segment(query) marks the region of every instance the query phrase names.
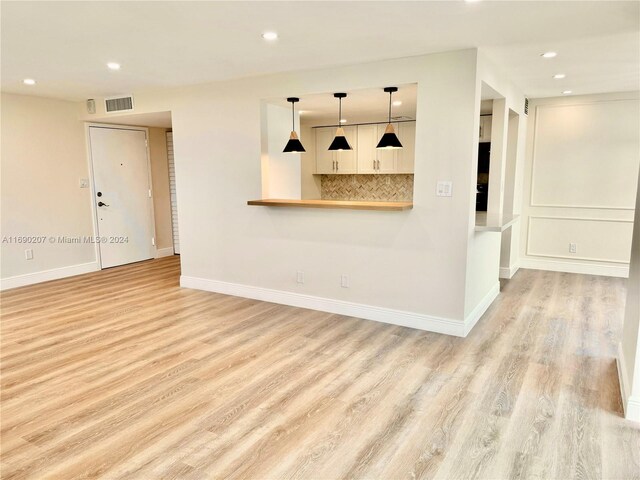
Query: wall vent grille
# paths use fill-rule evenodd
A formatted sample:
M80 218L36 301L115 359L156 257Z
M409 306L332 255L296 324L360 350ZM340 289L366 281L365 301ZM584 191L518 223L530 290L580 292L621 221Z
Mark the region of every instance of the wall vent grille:
M525 97L524 108L524 114L528 116L529 110L529 99Z
M128 96L111 97L105 99L105 109L107 113L116 112L126 111L130 111L134 109L133 102L133 96L130 95Z

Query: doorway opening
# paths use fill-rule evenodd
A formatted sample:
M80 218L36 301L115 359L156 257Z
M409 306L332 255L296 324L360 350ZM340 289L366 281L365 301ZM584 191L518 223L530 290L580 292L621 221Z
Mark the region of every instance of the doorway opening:
M157 258L180 254L179 244L175 163L171 117L170 111L157 113L125 115L109 118L107 123L90 123L86 125L93 206L96 255L102 269Z
M520 115L508 105L504 96L483 81L481 95L476 194L476 225L487 226L488 230L500 233L500 278L510 278L517 269L517 258L519 235L512 235L513 226L517 220L520 209L516 197L518 143L521 132L520 123Z
M487 212L488 201L491 143L491 133L493 106L493 99L484 99L481 101L480 124L479 136L478 157L476 192L476 212Z

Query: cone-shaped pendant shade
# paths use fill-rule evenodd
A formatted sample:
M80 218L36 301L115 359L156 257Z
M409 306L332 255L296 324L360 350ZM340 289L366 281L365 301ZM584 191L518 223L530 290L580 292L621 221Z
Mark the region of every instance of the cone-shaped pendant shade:
M381 149L399 149L403 147L397 136L391 123L389 123L386 128L385 131L376 148Z
M299 153L306 152L295 131L295 105L300 99L296 97L290 97L286 100L292 104L292 130L290 134L290 137L284 149L283 148L283 153Z
M389 115L388 124L383 135L378 144L376 148L379 149L399 149L403 148L403 147L397 136L391 123L392 94L398 91L398 87L385 87L383 90L384 92L389 93Z
M285 153L301 153L306 152L295 131L292 131L289 139L283 151Z
M328 149L329 151L352 150L352 148L348 142L346 138L345 133L343 128L339 126L336 131L336 134L333 140ZM337 98L339 101L339 105L338 126L342 119L342 110L341 105L342 99L347 97L347 93L334 93L334 98Z
M336 132L334 139L330 145L328 149L329 151L344 150L352 150L352 148L348 142L345 135L344 129L341 127L339 127Z

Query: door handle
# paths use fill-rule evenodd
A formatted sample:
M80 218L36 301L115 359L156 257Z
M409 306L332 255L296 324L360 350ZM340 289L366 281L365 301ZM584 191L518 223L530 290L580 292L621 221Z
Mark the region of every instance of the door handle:
M110 206L109 205L101 201L98 202L98 207L108 206L106 207Z

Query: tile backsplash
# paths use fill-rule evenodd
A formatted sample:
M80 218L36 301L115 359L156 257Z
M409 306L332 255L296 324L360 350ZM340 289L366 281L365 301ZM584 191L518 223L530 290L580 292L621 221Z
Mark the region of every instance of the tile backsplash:
M413 201L413 174L369 174L347 175L333 175L323 174L321 178L321 198L325 200L351 200L374 201Z

